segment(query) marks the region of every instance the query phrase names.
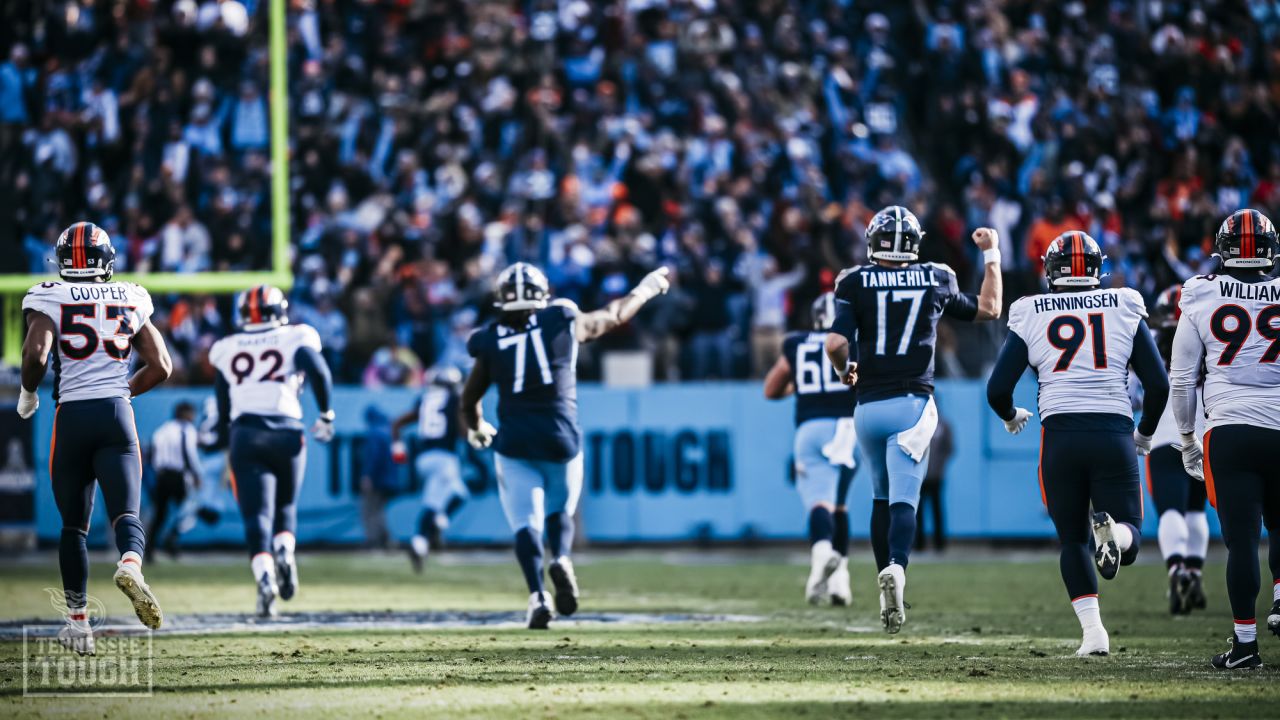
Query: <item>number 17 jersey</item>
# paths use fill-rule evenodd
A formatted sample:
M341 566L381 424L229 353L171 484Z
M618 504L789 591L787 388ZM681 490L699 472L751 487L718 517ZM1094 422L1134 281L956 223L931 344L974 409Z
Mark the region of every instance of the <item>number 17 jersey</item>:
M1036 370L1039 382L1039 413L1042 420L1055 414L1076 413L1118 414L1132 419L1133 409L1128 387L1130 358L1138 328L1147 315L1144 301L1138 291L1128 288L1040 294L1020 298L1010 307L1008 329L1026 343L1029 366Z
M250 415L301 420L303 413L299 397L306 377L295 361L300 348L307 347L319 352L322 348L318 333L310 325L286 325L259 331L238 332L216 341L209 352L209 361L229 386L232 422L242 415Z

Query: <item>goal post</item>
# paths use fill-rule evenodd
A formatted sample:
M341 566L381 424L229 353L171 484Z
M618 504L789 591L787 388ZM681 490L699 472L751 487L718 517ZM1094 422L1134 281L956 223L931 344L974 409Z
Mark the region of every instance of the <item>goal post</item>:
M270 284L289 290L293 280L290 264L290 226L288 112L286 25L286 0L269 0L268 40L269 58L269 89L272 240L271 269L267 271L186 273L119 273L114 279L141 284L154 294L182 293L229 294L260 284ZM19 364L24 324L20 305L27 290L41 280L56 279L56 272L45 274L0 274L0 294L3 298L3 362L14 367Z

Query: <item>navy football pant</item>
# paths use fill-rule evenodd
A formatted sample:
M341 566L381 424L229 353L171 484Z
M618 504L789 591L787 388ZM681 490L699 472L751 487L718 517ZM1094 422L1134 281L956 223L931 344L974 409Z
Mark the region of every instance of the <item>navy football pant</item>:
M296 505L305 467L305 440L302 431L291 429L273 429L233 424L230 445L230 462L235 492L243 520L250 557L271 551L271 541L274 535L284 532L296 534L297 518Z
M1129 525L1133 534L1133 544L1122 555L1121 564L1131 564L1136 558L1141 538L1139 530L1143 514L1141 487L1134 441L1130 432L1116 432L1056 429L1042 429L1040 476L1042 498L1054 524L1061 544L1060 569L1071 600L1097 594L1091 512L1107 512L1117 522Z
M142 467L133 409L124 397L62 402L56 409L50 451L50 473L55 499L62 521L59 558L64 587L69 607L83 606L88 574L86 541L94 502L95 487L101 485L108 516L114 531L116 548L122 553L131 551L144 555L145 535L139 517Z
M1256 616L1255 605L1261 584L1258 555L1261 527L1264 523L1273 539L1280 533L1280 472L1269 450L1280 445L1280 430L1243 425L1226 425L1210 429L1204 436L1204 471L1208 496L1218 513L1228 553L1227 568L1227 588L1233 615L1237 621L1252 621ZM1280 579L1280 541L1273 540L1270 544L1269 564L1273 579Z

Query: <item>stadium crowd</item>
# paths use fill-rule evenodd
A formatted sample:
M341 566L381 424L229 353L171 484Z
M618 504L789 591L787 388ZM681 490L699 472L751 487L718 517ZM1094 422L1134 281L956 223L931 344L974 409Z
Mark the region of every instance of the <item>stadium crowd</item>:
M510 261L528 260L545 268L558 294L593 308L618 295L658 263L673 267L677 286L604 347L651 349L659 379L741 377L766 371L786 327L802 324L810 300L831 287L837 269L863 260L862 230L875 208L895 202L911 207L925 224L925 258L949 263L970 288L980 264L967 235L980 224L1000 231L1010 300L1039 287L1039 255L1059 231L1084 228L1107 249L1111 283L1136 287L1149 297L1202 267L1216 224L1238 206L1280 212L1280 2L1015 0L504 0L291 0L288 34L294 313L318 329L338 378L372 386L416 384L427 366L466 363L465 338L487 312L491 278ZM61 228L86 218L109 230L121 250L117 270L203 272L261 269L270 266L269 137L265 0L60 0L3 4L0 15L0 224L5 272L43 272ZM157 318L186 382L210 382L207 349L228 328L227 297L159 296ZM958 343L954 327L940 342L940 375L977 374L993 357L996 337Z

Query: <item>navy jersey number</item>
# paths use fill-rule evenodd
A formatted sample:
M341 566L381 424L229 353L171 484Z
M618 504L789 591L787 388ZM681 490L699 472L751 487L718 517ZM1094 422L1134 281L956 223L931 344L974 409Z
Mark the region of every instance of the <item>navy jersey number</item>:
M1247 341L1255 324L1247 310L1237 305L1224 305L1217 310L1211 318L1210 327L1215 338L1225 344L1217 362L1219 366L1231 365L1239 352ZM1280 316L1280 305L1271 305L1260 311L1256 319L1256 327L1258 334L1271 343L1260 359L1259 363L1274 363L1280 356L1280 326L1275 325Z
M1052 320L1047 329L1047 339L1052 346L1062 352L1054 368L1054 372L1062 372L1069 369L1076 355L1084 342L1086 332L1085 323L1075 316L1065 315ZM1092 349L1095 369L1107 369L1107 363L1104 318L1103 314L1089 314L1088 319L1089 331L1092 337ZM1063 333L1069 329L1069 334Z
M512 393L521 393L525 387L525 382L527 355L527 345L532 344L543 385L551 385L553 381L551 370L542 336L541 328L535 328L529 332L498 339L498 347L500 351L514 348L514 375Z

